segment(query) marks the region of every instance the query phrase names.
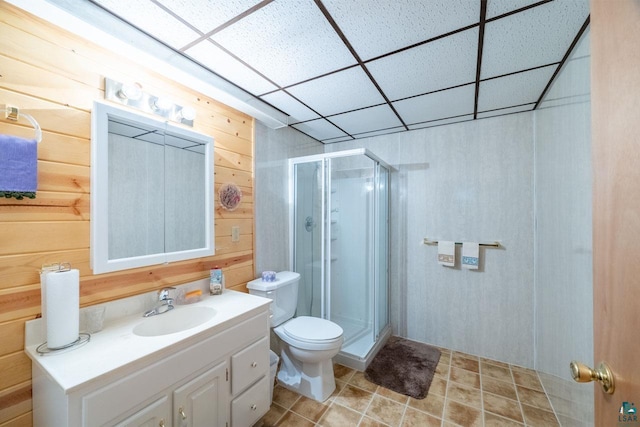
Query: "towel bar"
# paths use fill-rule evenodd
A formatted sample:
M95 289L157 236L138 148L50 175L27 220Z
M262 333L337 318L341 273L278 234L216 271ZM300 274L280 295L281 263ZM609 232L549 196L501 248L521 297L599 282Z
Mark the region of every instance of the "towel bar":
M20 113L19 108L7 105L2 105L1 109L6 113L4 118L9 120L18 121L20 117L24 117L34 127L35 131L35 139L39 144L42 139L42 131L40 126L36 120L29 114L24 113Z
M489 247L493 247L498 248L502 247L501 243L497 241L494 242L480 243L479 242L479 246ZM427 238L423 238L423 244L428 245L437 245L439 241L435 240L431 240ZM462 242L455 242L456 245L462 245Z

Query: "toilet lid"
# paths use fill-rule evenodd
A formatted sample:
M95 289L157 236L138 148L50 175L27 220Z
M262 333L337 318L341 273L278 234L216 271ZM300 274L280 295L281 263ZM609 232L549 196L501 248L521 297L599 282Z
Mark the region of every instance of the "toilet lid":
M328 320L313 317L301 316L290 320L283 325L283 328L287 334L296 339L309 341L310 340L316 341L333 340L339 338L343 333L342 327Z

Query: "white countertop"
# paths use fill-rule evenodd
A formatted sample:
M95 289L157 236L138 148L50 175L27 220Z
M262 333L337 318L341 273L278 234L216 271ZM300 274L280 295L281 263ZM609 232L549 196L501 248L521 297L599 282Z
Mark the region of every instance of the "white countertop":
M142 317L142 312L114 319L107 318L103 330L92 335L89 342L81 346L67 350L40 355L35 349L43 342L40 331L42 318L27 322L26 331L26 352L33 362L38 364L68 394L88 383L102 378L106 375L127 367L141 359L166 352L173 352L192 341L203 338L224 330L239 320L250 317L272 301L271 300L239 292L225 290L222 295L204 296L200 302L183 306L177 305L174 310L179 310L186 307L207 306L216 309L216 314L212 319L200 325L184 331L166 335L146 337L135 335L132 331L135 326L149 318Z

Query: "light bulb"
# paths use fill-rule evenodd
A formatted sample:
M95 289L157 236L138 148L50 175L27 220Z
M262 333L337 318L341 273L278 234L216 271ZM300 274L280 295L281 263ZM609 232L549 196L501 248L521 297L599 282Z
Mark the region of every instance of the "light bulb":
M152 101L152 108L155 110L165 111L170 109L173 105L173 103L170 99L166 98L159 97Z
M177 114L177 118L180 122L183 119L187 121L191 121L195 119L196 113L195 111L192 107L188 106L184 106Z
M127 99L135 101L140 99L142 95L142 88L140 84L136 83L124 83L120 89L117 94L121 99Z

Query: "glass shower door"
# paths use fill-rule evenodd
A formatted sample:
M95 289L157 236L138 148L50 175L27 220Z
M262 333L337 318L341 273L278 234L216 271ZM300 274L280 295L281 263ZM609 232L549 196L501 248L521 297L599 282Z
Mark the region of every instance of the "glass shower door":
M321 160L312 162L295 164L294 169L293 189L294 197L294 222L293 237L295 250L293 256L293 271L299 272L301 276L298 293L297 316L306 316L323 317L323 311L322 302L324 298L324 275L322 266L323 262L322 256L324 248L323 241L324 228L323 221L323 185L324 179L323 162Z
M363 358L372 347L375 339L374 322L374 280L372 266L374 265L373 236L375 212L374 210L375 162L366 156L328 158L328 185L330 190L326 205L327 215L326 225L327 229L325 255L329 280L327 302L327 318L341 326L344 331L344 343L341 351Z

